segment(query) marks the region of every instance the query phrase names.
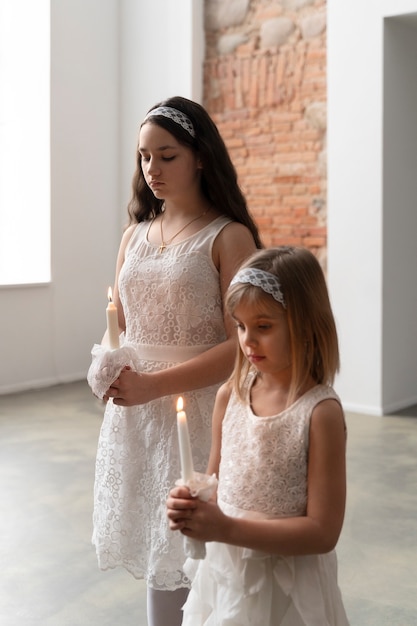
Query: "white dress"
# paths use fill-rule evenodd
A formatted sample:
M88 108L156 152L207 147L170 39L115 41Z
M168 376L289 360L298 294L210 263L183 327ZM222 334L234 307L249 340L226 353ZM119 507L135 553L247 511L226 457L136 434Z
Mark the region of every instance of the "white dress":
M101 570L123 565L135 578L145 578L149 586L161 590L172 590L190 585L182 570L184 558L182 535L169 530L166 512L166 497L180 475L180 469L176 417L176 396L167 396L145 404L126 408L108 402L99 438L94 493L93 538ZM147 239L150 222L139 223L129 243L119 281L120 296L126 320L126 340L136 346L142 372L150 372L167 368L196 356L226 339L218 272L212 260L212 249L215 238L231 219L219 217L195 234L176 244L171 244L162 252ZM188 421L195 470L205 472L211 439L211 415L218 385L183 394Z
M192 579L192 587L184 608L183 626L349 626L337 581L337 563L335 551L320 555L281 557L249 549L212 542L207 544L207 557L201 561L186 560L185 570ZM232 393L223 422L221 460L219 475L218 503L223 511L230 516L254 519L266 519L306 515L308 445L310 418L314 408L322 399L333 398L339 400L332 388L319 385L309 391L282 413L269 417L258 417Z

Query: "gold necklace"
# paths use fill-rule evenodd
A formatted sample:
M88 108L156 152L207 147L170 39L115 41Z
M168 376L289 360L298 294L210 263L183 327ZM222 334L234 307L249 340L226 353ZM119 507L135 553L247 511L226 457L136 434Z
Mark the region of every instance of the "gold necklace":
M206 215L209 210L210 209L206 209L203 213L194 218L187 223L167 241L164 241L163 230L163 225L164 213L162 213L160 224L160 229L161 243L159 246L158 252L161 253L165 250L168 245L170 245L173 240L190 225L194 222Z

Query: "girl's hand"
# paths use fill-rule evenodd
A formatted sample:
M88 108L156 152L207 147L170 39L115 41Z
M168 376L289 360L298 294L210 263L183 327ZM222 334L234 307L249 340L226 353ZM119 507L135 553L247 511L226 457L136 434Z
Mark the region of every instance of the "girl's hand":
M152 384L153 380L151 374L141 373L140 374L134 371L127 365L121 372L119 376L111 385L103 399L107 401L112 397L114 405L127 406L132 406L146 403L156 398L157 395Z
M167 500L167 515L169 519L169 526L171 530L179 530L185 535L203 541L218 541L225 542L227 537L230 525L233 523L233 519L225 515L218 506L214 499L205 502L191 496L187 487L177 487L172 489Z
M167 515L169 519L169 526L171 530L183 530L191 520L195 509L197 505L197 499L192 497L188 488L183 486L172 488L167 501Z

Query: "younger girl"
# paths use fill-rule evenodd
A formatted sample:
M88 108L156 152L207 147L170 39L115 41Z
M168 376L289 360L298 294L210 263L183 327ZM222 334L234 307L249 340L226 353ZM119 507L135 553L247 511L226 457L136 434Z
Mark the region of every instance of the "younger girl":
M225 306L236 323L240 347L233 375L218 391L213 416L213 438L208 473L219 473L218 499L204 502L192 497L184 486L172 489L167 503L170 528L195 539L209 542L205 560L186 562L186 571L193 580L191 591L184 607L183 626L344 626L348 624L337 582L337 564L334 550L342 527L345 504L345 422L340 400L331 386L339 365L338 341L324 276L316 257L304 248L280 247L255 253L231 281Z

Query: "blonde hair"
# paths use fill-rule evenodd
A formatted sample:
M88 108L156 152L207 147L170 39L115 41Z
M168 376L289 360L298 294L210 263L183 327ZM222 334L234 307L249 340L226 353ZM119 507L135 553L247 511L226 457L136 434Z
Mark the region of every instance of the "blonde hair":
M332 385L340 364L337 333L323 270L314 254L306 248L283 246L259 251L253 254L239 269L250 268L260 269L275 275L279 281L286 305L286 310L259 287L246 283L235 283L229 287L225 303L227 312L232 315L235 309L243 299L255 305L267 302L272 306L281 307L287 316L290 336L292 374L289 395L289 403L294 402L311 376L317 384ZM243 399L243 388L251 367L239 346L234 370L231 376L231 381L240 398Z

